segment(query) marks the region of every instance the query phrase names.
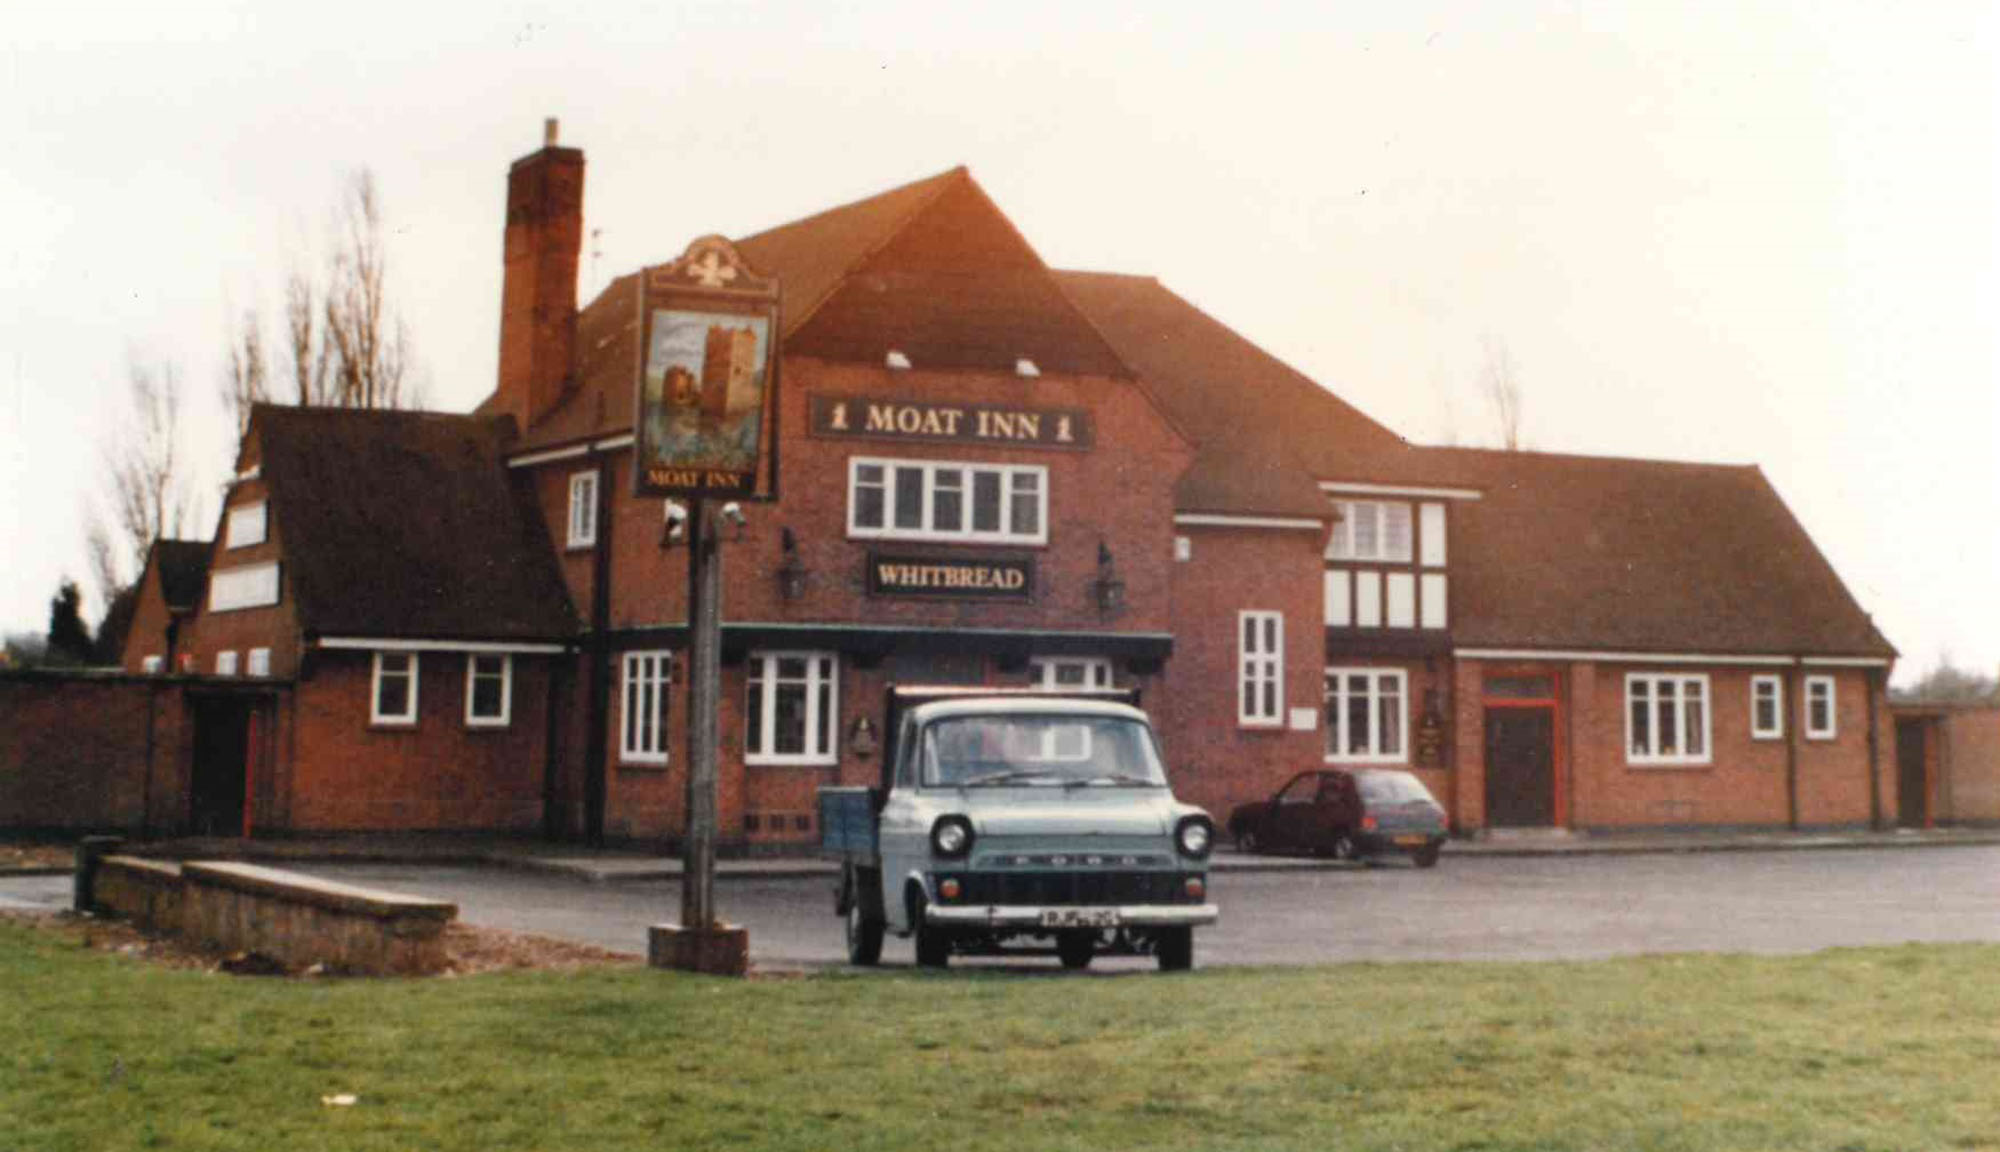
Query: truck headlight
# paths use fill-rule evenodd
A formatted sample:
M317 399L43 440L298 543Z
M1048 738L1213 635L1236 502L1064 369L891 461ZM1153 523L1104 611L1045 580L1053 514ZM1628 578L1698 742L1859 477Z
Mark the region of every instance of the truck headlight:
M931 844L934 854L942 858L953 859L961 858L969 854L974 838L973 829L968 819L962 816L949 815L940 817L934 823L931 832Z
M1183 818L1176 827L1175 842L1181 854L1194 859L1205 859L1213 847L1214 837L1212 823L1205 815L1191 815Z

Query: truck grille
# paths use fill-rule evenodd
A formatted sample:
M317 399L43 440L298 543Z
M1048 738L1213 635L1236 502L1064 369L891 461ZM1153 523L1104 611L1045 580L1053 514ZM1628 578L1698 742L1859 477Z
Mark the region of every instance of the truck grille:
M1089 871L941 873L935 879L958 879L961 893L957 899L942 902L955 905L1079 905L1193 904L1199 902L1187 896L1185 884L1189 874L1170 872Z

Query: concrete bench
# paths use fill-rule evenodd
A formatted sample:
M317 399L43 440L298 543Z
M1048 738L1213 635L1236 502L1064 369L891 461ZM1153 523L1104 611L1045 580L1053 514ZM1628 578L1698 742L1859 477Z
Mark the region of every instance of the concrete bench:
M445 965L444 928L457 914L456 904L325 881L299 873L242 863L209 861L175 865L125 856L110 856L99 861L95 882L96 904L150 926L218 949L261 953L294 968L322 964L332 970L366 974L417 974L441 971Z

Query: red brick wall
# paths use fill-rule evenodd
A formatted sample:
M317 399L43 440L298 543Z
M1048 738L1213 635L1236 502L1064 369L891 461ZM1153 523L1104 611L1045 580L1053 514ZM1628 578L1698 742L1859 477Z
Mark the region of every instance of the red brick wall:
M1147 704L1160 730L1174 789L1181 799L1204 806L1220 822L1234 804L1265 796L1297 772L1324 763L1323 671L1326 664L1321 579L1323 538L1314 531L1181 526L1192 547L1191 560L1172 564L1175 650ZM1270 610L1284 613L1284 711L1287 721L1293 709L1310 709L1315 719L1311 730L1242 727L1238 721L1240 610Z
M1577 662L1536 666L1563 678L1563 719L1560 726L1563 808L1557 820L1576 828L1630 828L1654 826L1786 826L1786 739L1758 740L1750 737L1750 680L1753 675L1780 670L1735 666L1644 665ZM1870 820L1867 674L1859 669L1810 669L1836 676L1837 736L1829 742L1804 738L1802 670L1786 669L1786 722L1796 737L1799 820L1802 827L1867 824ZM1698 767L1631 765L1626 755L1625 678L1630 672L1699 673L1710 678L1711 763ZM1500 666L1464 659L1457 664L1457 822L1469 830L1484 827L1484 730L1481 694L1484 676ZM1885 713L1881 714L1881 785L1887 814L1893 804L1893 729Z
M324 652L315 656L312 673L296 685L296 732L291 735L291 774L284 786L292 830L442 829L534 832L541 827L548 659L517 654L514 658L511 724L501 729L472 729L465 726L466 658L463 653L423 652L419 661L418 724L413 728L373 727L369 723L373 657L366 652Z
M120 661L121 667L129 673L140 674L144 672L144 662L148 656L159 656L161 672L171 671L175 653L169 650L168 630L173 618L165 602L159 568L149 563L142 577L133 616L128 628Z
M216 655L224 650L237 652L239 675L247 675L250 649L261 647L271 648L271 677L288 680L297 670L300 635L292 574L284 562L282 528L275 506L267 504L267 531L264 543L233 549L225 547L228 510L268 499L268 487L260 478L237 483L231 490L217 523L211 555L211 576L233 568L273 561L280 562L280 600L274 606L211 613L206 596L197 614L183 625L179 653L194 656L196 673L207 675L216 672Z
M1956 711L1941 718L1931 733L1931 744L1939 749L1943 770L1933 773L1934 813L1939 822L2000 822L2000 708Z
M179 686L160 680L31 673L0 674L0 827L66 831L174 829L185 819L187 725ZM150 793L150 820L145 808Z

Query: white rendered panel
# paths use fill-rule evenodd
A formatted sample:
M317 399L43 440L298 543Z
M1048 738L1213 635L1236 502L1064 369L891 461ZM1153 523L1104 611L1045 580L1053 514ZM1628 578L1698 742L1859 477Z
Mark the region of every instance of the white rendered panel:
M1431 573L1422 575L1420 586L1421 614L1421 626L1428 629L1442 629L1448 627L1448 598L1447 577L1442 574Z
M1440 503L1423 503L1420 512L1420 557L1423 567L1444 567L1446 563L1446 523L1445 506Z
M1387 625L1396 628L1413 628L1416 623L1416 588L1414 575L1406 572L1389 573L1387 581L1388 604Z
M1356 574L1357 590L1356 625L1362 627L1380 627L1382 623L1382 599L1381 576L1376 572L1361 572Z
M1352 623L1351 592L1351 574L1345 570L1330 570L1325 573L1325 624L1332 627L1349 627Z

